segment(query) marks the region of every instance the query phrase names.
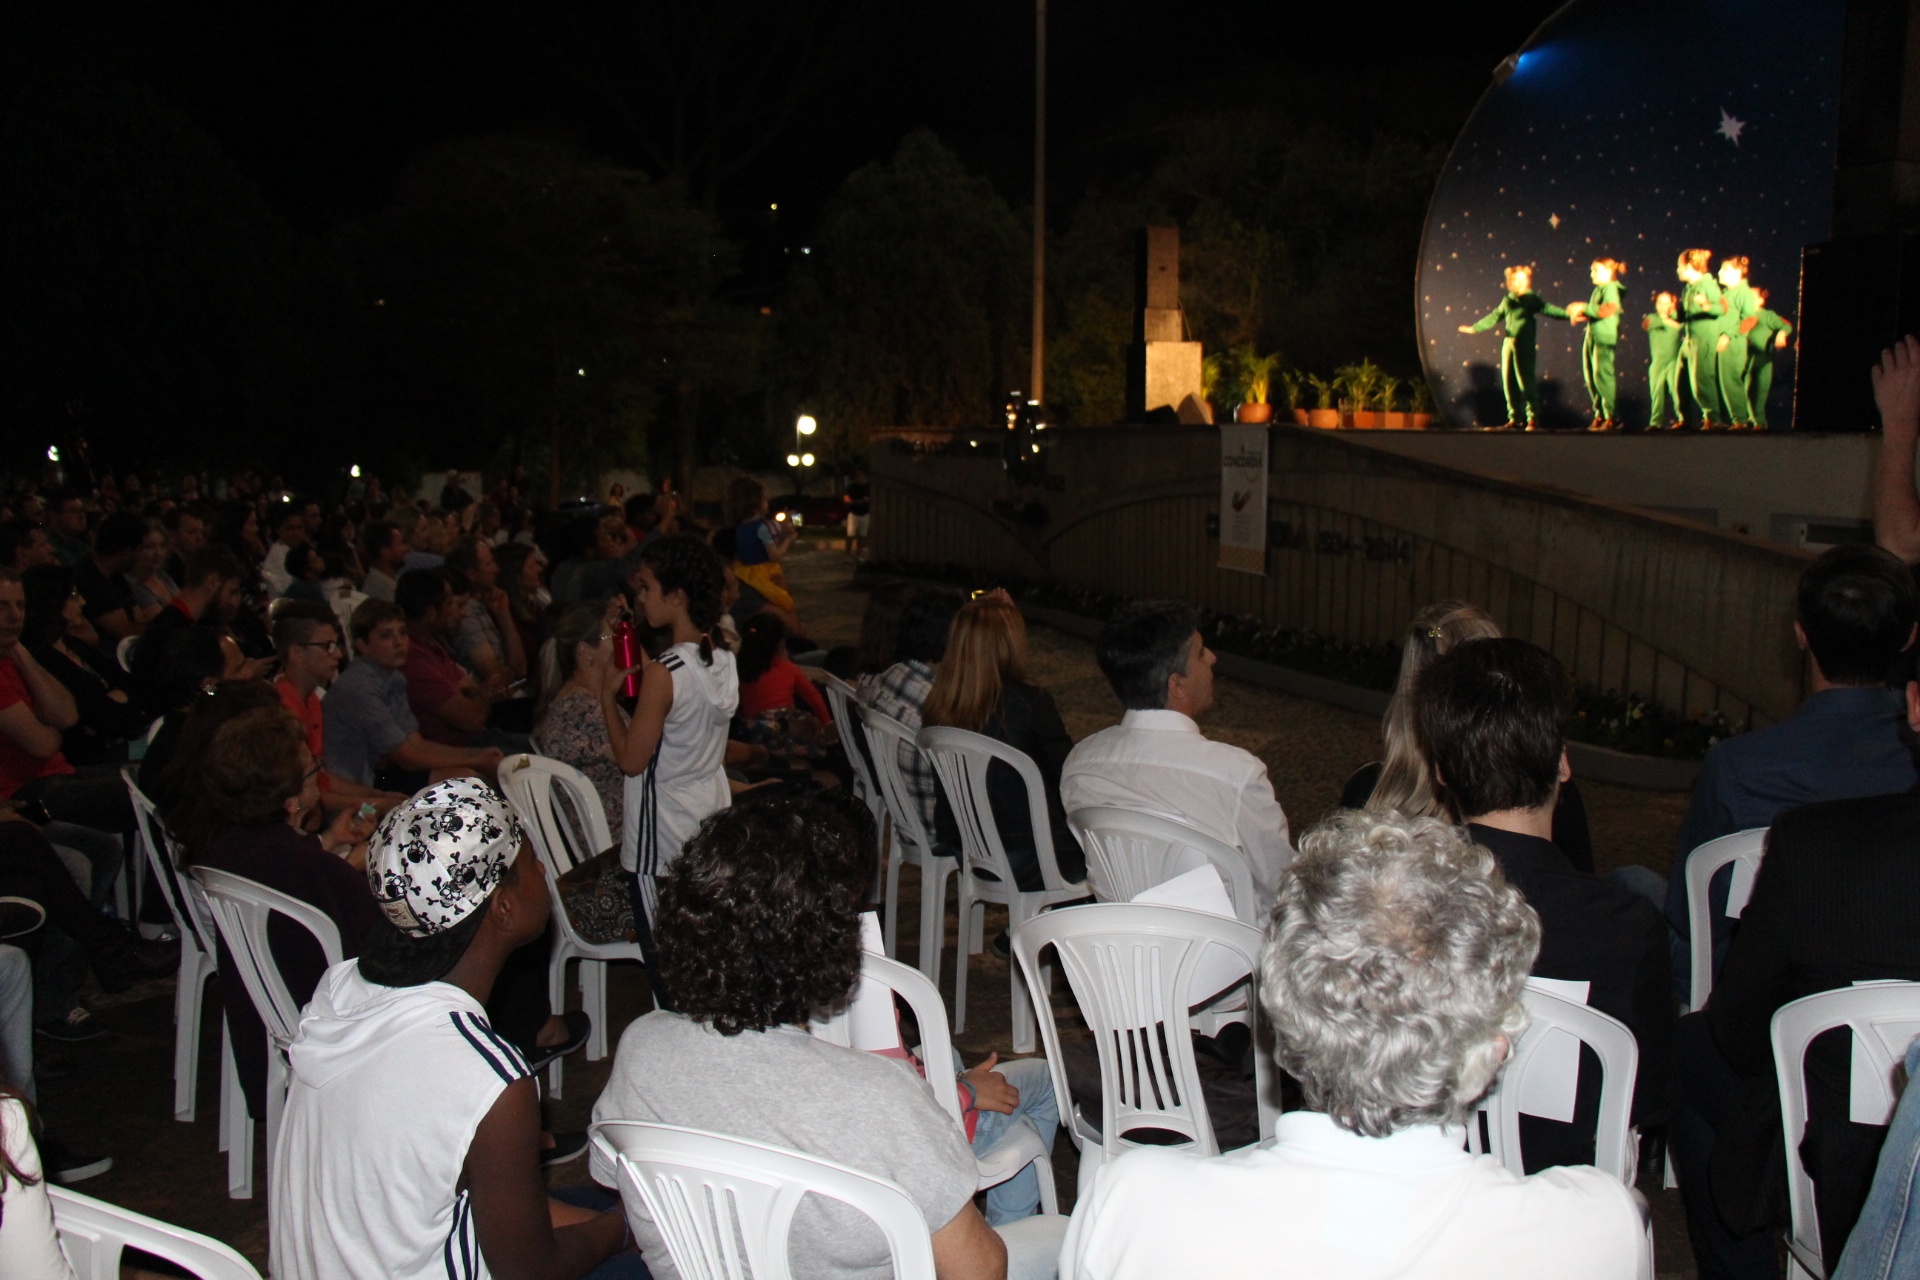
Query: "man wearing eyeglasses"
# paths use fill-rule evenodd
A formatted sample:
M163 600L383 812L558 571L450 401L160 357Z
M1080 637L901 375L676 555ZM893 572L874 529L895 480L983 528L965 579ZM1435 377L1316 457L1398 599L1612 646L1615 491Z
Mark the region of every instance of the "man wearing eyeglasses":
M339 671L344 656L337 619L327 604L292 599L281 602L274 613L273 639L282 670L274 685L282 704L299 720L314 761L324 760L323 741L324 720L319 690L330 684ZM370 802L382 814L405 798L400 793L380 791L320 767L317 779L323 808L329 818L344 809Z

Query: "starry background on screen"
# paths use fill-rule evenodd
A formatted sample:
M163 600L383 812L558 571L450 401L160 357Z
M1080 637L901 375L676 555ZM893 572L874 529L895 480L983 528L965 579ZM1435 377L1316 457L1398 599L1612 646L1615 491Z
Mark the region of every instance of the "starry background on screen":
M1750 283L1771 289L1770 307L1797 325L1801 248L1829 237L1844 4L1839 0L1747 0L1743 3L1577 0L1530 38L1511 77L1490 87L1455 144L1435 192L1423 237L1417 295L1421 351L1441 417L1461 426L1506 421L1498 373L1499 330L1468 336L1455 331L1491 312L1504 294L1502 271L1508 264L1533 263L1536 292L1560 307L1590 295L1589 263L1600 256L1627 263L1618 358L1620 418L1633 429L1646 423L1648 346L1640 322L1659 291L1680 292L1674 266L1679 251L1694 247L1751 258ZM1544 319L1538 323L1540 394L1544 426L1581 426L1592 416L1580 373L1581 328ZM1792 347L1777 358L1768 415L1776 432L1791 422Z

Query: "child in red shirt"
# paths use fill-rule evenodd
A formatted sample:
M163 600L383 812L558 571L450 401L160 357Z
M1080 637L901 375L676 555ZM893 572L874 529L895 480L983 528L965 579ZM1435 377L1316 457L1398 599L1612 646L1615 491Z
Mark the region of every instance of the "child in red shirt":
M794 707L805 707L823 727L831 723L831 713L820 693L799 666L791 661L786 652L786 630L780 620L767 612L751 616L742 627L738 667L740 681L739 714L749 721L767 712Z

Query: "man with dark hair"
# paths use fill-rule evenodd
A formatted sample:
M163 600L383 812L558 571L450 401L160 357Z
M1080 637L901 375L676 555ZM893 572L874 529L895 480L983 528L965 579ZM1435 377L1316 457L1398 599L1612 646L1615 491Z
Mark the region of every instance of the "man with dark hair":
M1797 592L1795 638L1809 657L1811 693L1790 719L1723 740L1708 750L1680 833L1665 896L1665 917L1675 936L1672 964L1677 993L1688 998L1690 933L1685 868L1692 851L1708 841L1737 831L1768 826L1784 810L1813 802L1905 791L1920 780L1909 746L1902 694L1888 683L1897 660L1913 643L1920 606L1911 574L1895 555L1865 543L1830 548L1803 571ZM1716 876L1710 893L1716 965L1723 959L1731 930L1723 915L1731 869Z
M56 564L58 559L43 527L24 519L16 519L0 527L0 567L10 568L17 574L23 574L29 569Z
M944 654L951 622L963 602L957 591L931 587L917 592L907 600L900 618L897 661L861 689L863 700L874 709L899 720L916 734L923 725L923 710ZM901 743L898 760L902 778L919 805L926 831L931 835L937 820L938 782L929 760L908 743Z
M1586 1003L1628 1025L1640 1047L1632 1117L1641 1127L1664 1124L1668 1105L1673 1008L1668 989L1666 932L1655 907L1639 894L1575 868L1550 838L1559 787L1571 776L1563 745L1570 689L1565 671L1550 653L1520 639L1470 640L1439 657L1419 676L1414 695L1415 734L1433 772L1436 792L1478 843L1492 851L1504 874L1540 916L1542 941L1533 976L1587 985ZM1597 1058L1583 1063L1570 1122L1522 1115L1523 1155L1528 1172L1552 1165L1592 1163L1600 1088Z
M387 521L376 521L366 526L362 536L362 549L366 571L360 588L369 597L389 602L393 600L397 579L408 552L407 545L397 526Z
M1087 807L1115 807L1166 816L1240 849L1247 856L1261 914L1271 903L1281 875L1294 856L1288 821L1276 798L1265 765L1248 750L1204 737L1196 721L1214 705L1214 656L1201 633L1196 609L1170 600L1138 603L1107 621L1096 639L1096 659L1124 710L1122 722L1084 738L1066 758L1061 779L1061 799L1068 812ZM1196 853L1191 866L1208 865Z
M316 781L328 813L370 802L383 814L406 797L398 792L383 792L338 775L324 767L324 711L320 690L330 685L340 671L343 653L337 617L328 605L310 601L288 599L274 612L273 641L282 670L273 684L283 706L297 718L313 761L321 768Z
M272 595L276 597L285 595L293 579L286 569L287 552L294 546L307 544L311 531L307 528L302 505L296 502L285 502L274 508L271 517L275 539L268 549L262 567L262 575Z
M245 570L233 551L223 546L209 546L188 558L178 595L148 623L130 656L130 672L134 685L147 700L157 706L171 706L162 696L161 686L165 683L167 658L174 637L195 626L223 632L242 607ZM249 663L248 675L256 674L262 665Z
M506 802L477 779L463 778L428 787L385 817L368 846L367 876L385 920L374 927L360 957L329 968L306 1009L289 1055L291 1077L279 1141L272 1155L272 1273L287 1280L439 1275L571 1277L643 1275L639 1257L622 1253L628 1234L623 1215L601 1195L598 1213L548 1199L543 1183L539 1089L527 1056L490 1024L486 1005L516 953L545 934L551 913L544 870ZM597 1269L619 1254L622 1267Z
M104 641L109 644L142 632L143 624L137 613L134 599L124 576L147 532L145 520L128 512L116 512L103 519L90 553L73 566L74 587L85 602L84 614L102 632Z
M465 598L454 592L449 575L442 569L416 569L403 572L397 585L395 602L406 616L409 640L408 654L403 667L410 704L425 739L455 747L472 747L486 736L493 701L468 671L455 660L448 645L465 614Z
M169 550L165 565L168 576L177 583L185 579L188 561L206 546L213 513L203 504L193 502L168 508L161 517L163 528L168 536Z
M621 1038L609 1080L594 1108L594 1121L632 1120L687 1126L794 1149L895 1182L911 1197L931 1232L935 1270L942 1280L1007 1275L1010 1254L1040 1253L1050 1276L1063 1223L1042 1215L992 1229L973 1202L980 1171L965 1136L908 1065L808 1035L809 1018L846 1003L861 973L860 913L871 874L871 849L845 815L824 804L764 799L729 808L709 818L664 875L654 930L660 972L677 1011L652 1011L631 1024ZM885 1273L888 1250L879 1230L855 1211L810 1197L793 1217L791 1250L814 1276L840 1278ZM629 1203L630 1217L650 1266L661 1280L678 1280L657 1228L641 1204ZM611 1186L617 1177L595 1151L593 1176Z
M47 532L59 563L64 567L73 568L93 550L88 536L88 518L85 495L74 489L57 490L49 499L47 506Z
M405 668L410 644L404 613L392 602L368 599L355 608L351 625L357 657L335 680L323 705L326 767L336 775L367 787L410 793L430 780L474 771L491 778L504 752L493 747L459 748L425 740L409 702Z
M447 556L446 569L464 578L470 591L450 645L457 659L475 673L479 680L502 693L512 682L527 676L527 659L506 591L498 583L499 570L490 547L481 539L470 537L457 544Z

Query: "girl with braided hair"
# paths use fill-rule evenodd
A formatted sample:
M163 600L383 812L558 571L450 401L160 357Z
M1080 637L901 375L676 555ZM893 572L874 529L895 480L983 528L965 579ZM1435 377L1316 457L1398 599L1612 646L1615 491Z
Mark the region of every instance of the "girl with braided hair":
M730 805L730 791L723 767L729 724L738 704L739 686L734 655L715 639L722 611L723 567L718 555L697 536L678 534L656 540L645 548L634 580L637 606L649 627L669 633L670 643L656 658L641 663L638 700L631 718L616 736L620 718L613 703L626 671L608 663L599 691L615 756L627 781L620 861L634 892L637 928L644 948L651 942L646 925L652 919L657 878L662 877L706 817Z

